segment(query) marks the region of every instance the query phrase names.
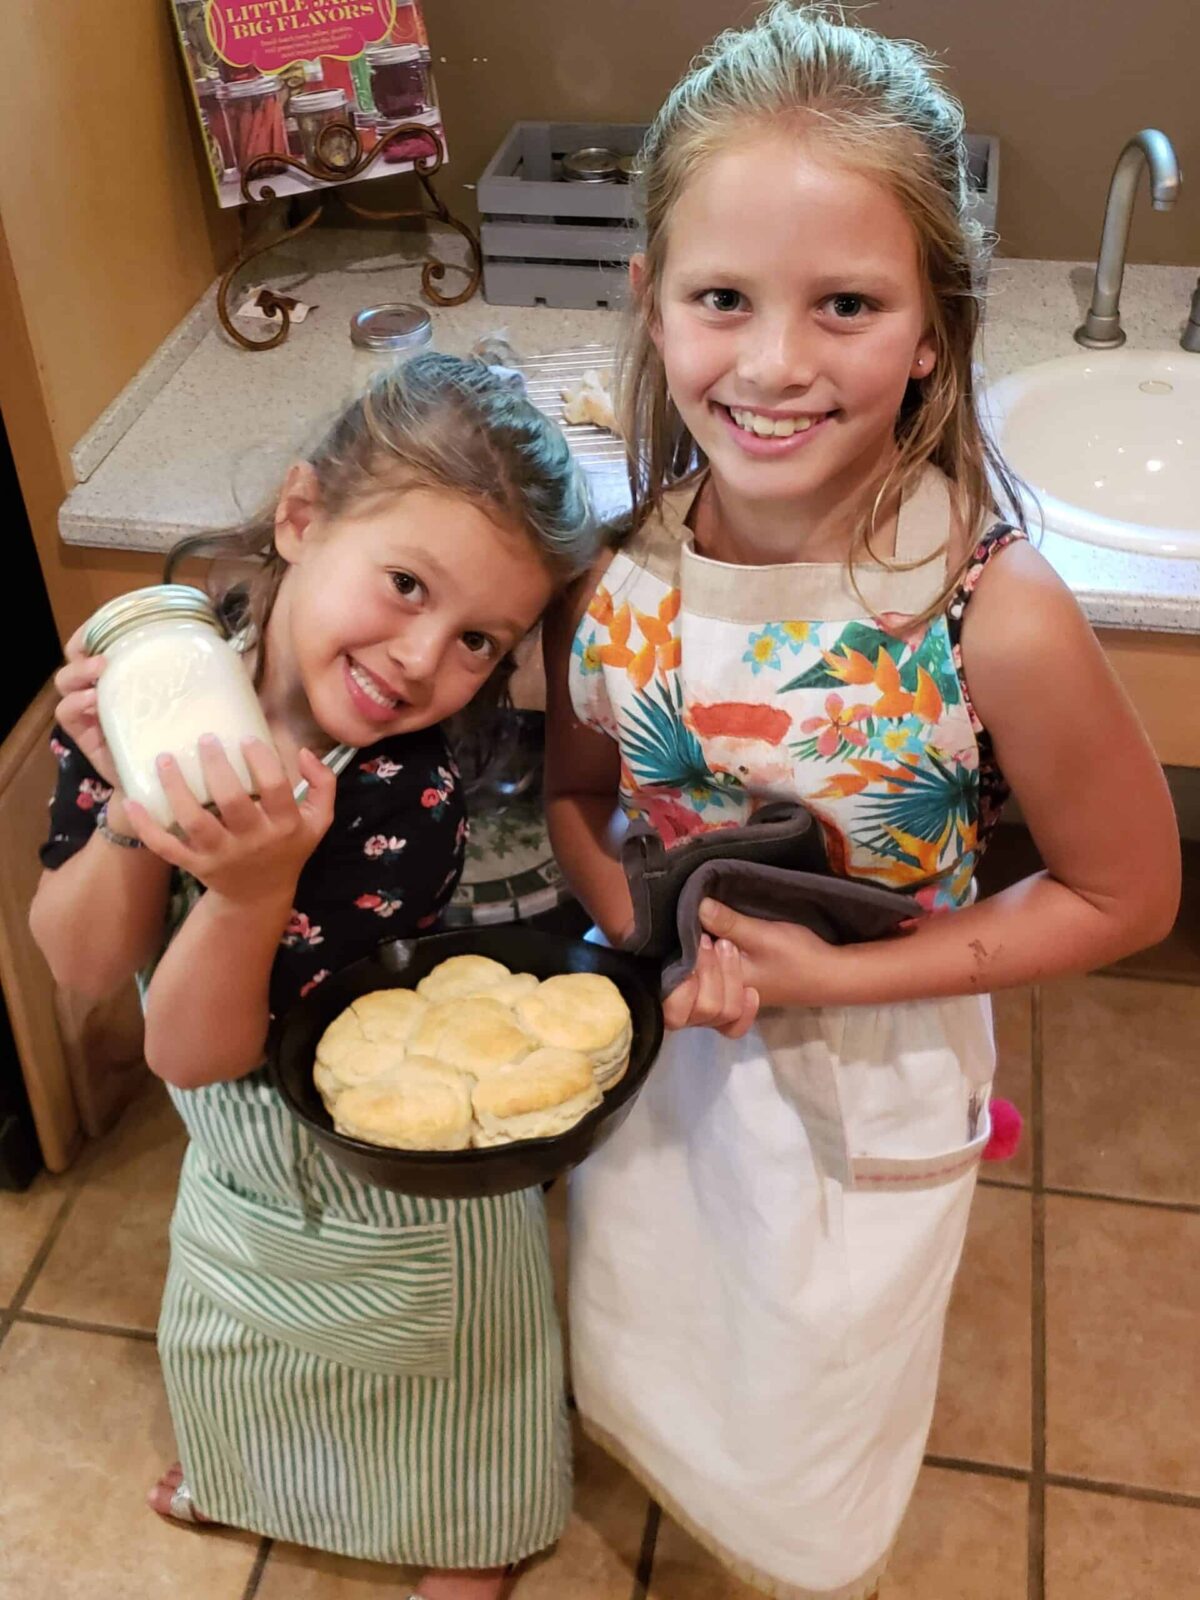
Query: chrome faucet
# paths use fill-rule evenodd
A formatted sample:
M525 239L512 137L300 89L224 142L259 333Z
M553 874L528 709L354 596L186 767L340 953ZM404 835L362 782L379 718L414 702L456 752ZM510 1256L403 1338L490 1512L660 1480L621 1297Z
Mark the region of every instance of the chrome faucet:
M1169 210L1174 206L1183 179L1173 147L1166 135L1155 129L1142 129L1127 142L1118 159L1110 183L1091 304L1084 324L1073 334L1078 343L1090 349L1112 349L1120 347L1127 338L1120 325L1119 304L1134 197L1143 165L1149 165L1152 203L1155 210Z
M1200 278L1198 278L1196 287L1192 296L1189 319L1180 340L1181 347L1188 352L1200 353Z

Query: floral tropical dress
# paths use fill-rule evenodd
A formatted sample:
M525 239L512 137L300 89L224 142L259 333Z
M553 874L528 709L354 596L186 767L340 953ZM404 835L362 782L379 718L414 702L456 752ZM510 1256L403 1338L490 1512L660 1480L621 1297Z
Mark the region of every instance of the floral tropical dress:
M624 1127L573 1176L571 1191L572 1371L580 1412L589 1430L627 1463L677 1519L748 1582L787 1600L861 1600L875 1590L920 1466L934 1398L944 1319L988 1122L994 1056L988 998L969 996L890 1005L768 1010L742 1041L695 1029L671 1035ZM1000 527L983 536L963 585L930 625L911 625L943 589L950 519L946 480L929 468L900 512L895 569L866 568L855 593L842 566L731 567L694 550L686 522L696 487L680 489L612 561L575 638L569 680L576 715L620 744L622 804L630 815L648 817L665 840L746 820L765 795L801 799L819 819L834 872L907 892L936 913L970 901L975 863L1006 794L962 676L958 630L984 565L1017 534Z
M556 1541L570 1509L570 1466L560 1347L540 1189L467 1203L407 1197L367 1185L328 1160L258 1070L237 1081L169 1092L190 1134L171 1231L171 1259L157 1341L186 1480L205 1516L288 1541L379 1561L443 1568L505 1565ZM270 1008L279 1015L328 976L391 938L411 938L435 926L460 876L467 828L460 785L440 730L436 728L362 749L338 780L333 823L305 867L270 979ZM87 843L109 789L61 729L52 736L60 771L42 863L56 869ZM168 938L203 893L193 880L178 877L170 905Z

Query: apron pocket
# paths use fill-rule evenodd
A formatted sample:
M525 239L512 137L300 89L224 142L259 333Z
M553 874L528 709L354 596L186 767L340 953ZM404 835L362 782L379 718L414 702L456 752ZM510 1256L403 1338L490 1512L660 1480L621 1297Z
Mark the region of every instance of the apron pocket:
M383 1231L334 1217L308 1222L300 1213L281 1210L240 1195L221 1184L195 1159L192 1145L185 1160L171 1232L173 1260L194 1288L229 1314L267 1336L344 1366L387 1376L445 1377L451 1374L458 1317L457 1252L451 1225L443 1221Z
M845 1185L849 1190L908 1191L953 1183L975 1169L990 1135L989 1099L995 1059L987 997L963 997L874 1008L847 1008L836 1073L847 1166Z
M866 1190L926 1188L954 1182L974 1169L980 1160L991 1133L990 1112L985 1098L973 1097L966 1114L967 1138L962 1142L929 1154L874 1154L849 1152L850 1190Z
M936 1367L942 1324L962 1249L978 1163L990 1135L989 1100L994 1061L989 1004L984 996L848 1010L836 1072L845 1143L846 1175L841 1194L842 1223L852 1310L849 1344L851 1359L899 1360L917 1383Z

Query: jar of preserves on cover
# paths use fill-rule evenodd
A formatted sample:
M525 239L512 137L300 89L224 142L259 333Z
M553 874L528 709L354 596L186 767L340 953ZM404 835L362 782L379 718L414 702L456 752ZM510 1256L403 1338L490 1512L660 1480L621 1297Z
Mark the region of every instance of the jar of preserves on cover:
M376 48L368 51L372 80L372 91L377 111L392 122L403 121L428 108L428 70L419 47L415 45Z
M242 170L254 159L273 153L286 155L288 150L282 105L281 84L273 77L265 75L243 81L227 84L224 98L227 118L237 167ZM280 165L264 167L263 173L282 170Z
M303 159L311 166L336 170L349 167L354 159L355 147L353 127L345 93L340 89L326 89L321 91L293 94L289 103L289 113L296 122ZM326 134L324 130L332 128L340 130Z

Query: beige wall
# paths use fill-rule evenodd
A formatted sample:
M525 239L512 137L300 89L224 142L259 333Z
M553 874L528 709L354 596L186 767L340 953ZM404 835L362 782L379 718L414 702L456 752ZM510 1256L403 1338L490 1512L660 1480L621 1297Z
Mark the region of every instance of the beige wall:
M157 560L65 550L56 534L57 507L71 481L68 452L212 281L236 244L237 223L216 207L192 121L165 0L5 0L0 7L0 56L7 64L0 118L0 400L56 616L66 633L101 599L153 574Z
M134 586L154 580L162 565L158 558L120 552L87 551L64 546L57 532L57 513L68 487L50 424L34 354L0 216L0 406L56 623L63 640L103 601Z
M0 210L59 457L74 444L206 287L233 241L235 224L217 213L194 133L165 0L125 0L116 5L87 0L7 0L0 8L0 56L8 65L0 108Z
M1190 184L1173 214L1153 214L1142 193L1131 239L1131 260L1200 264L1200 0L890 0L882 0L860 11L863 21L889 34L919 39L944 57L953 89L965 100L971 129L999 134L1002 144L1000 231L1005 254L1052 259L1088 259L1097 248L1108 178L1125 137L1144 125L1160 126L1172 139ZM460 185L475 179L510 125L520 119L646 121L694 52L722 28L746 23L759 8L723 0L489 0L428 0L429 28L437 69L454 164L446 176L446 195L455 205L470 205Z

